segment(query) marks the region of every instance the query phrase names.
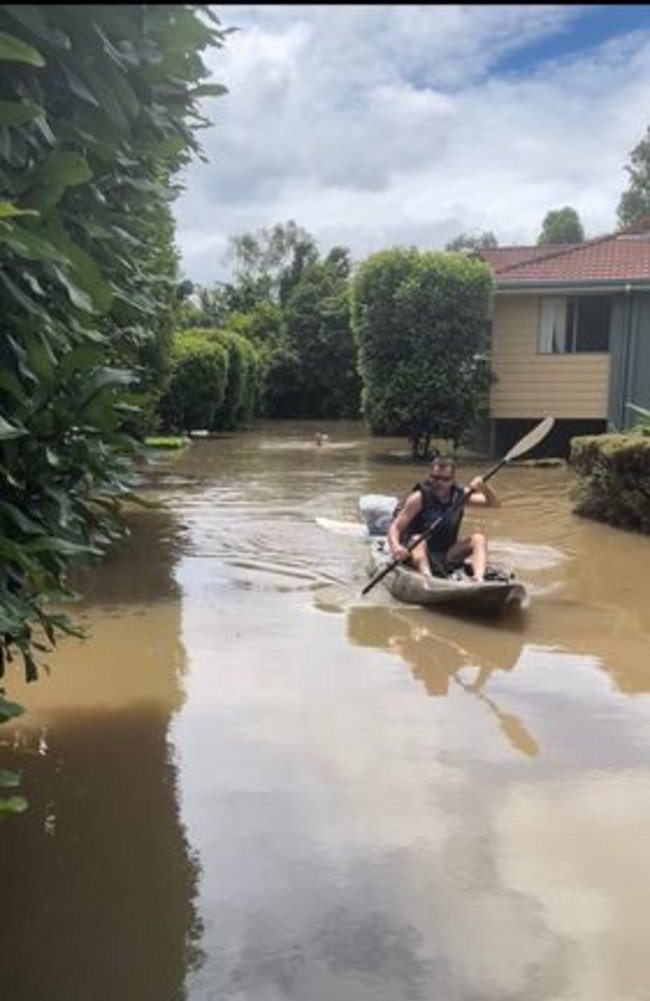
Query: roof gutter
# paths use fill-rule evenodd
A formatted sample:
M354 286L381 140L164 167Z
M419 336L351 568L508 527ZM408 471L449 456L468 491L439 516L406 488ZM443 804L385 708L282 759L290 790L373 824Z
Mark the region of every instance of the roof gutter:
M565 282L553 280L546 281L510 282L501 281L496 276L495 281L495 293L507 295L523 293L528 294L536 293L563 294L569 293L578 294L602 293L607 292L629 293L633 291L650 292L650 279L643 279L614 281L610 279L589 281L578 283L569 281Z

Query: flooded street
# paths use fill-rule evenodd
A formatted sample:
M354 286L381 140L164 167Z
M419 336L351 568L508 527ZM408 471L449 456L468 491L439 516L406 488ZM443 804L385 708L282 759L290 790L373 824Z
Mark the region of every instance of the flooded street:
M147 491L162 507L132 513L132 537L83 583L85 597L75 610L90 639L65 639L47 660L52 670L32 686L9 674L6 695L29 709L13 726L0 729L0 766L19 769L30 810L0 825L3 870L0 997L15 1001L366 1001L638 1001L650 998L649 868L646 856L650 814L650 540L572 516L570 471L561 466L503 468L491 482L503 505L495 510L468 509L464 525L487 531L492 558L509 564L530 588L531 606L524 614L486 622L396 603L380 584L362 599L367 547L352 527L361 493L403 494L426 470L403 460L404 439L371 439L360 424L330 425L331 444L316 448L311 424L278 423L210 440L196 439L182 455L157 456ZM458 471L461 483L486 469L470 465ZM343 523L324 529L318 517Z

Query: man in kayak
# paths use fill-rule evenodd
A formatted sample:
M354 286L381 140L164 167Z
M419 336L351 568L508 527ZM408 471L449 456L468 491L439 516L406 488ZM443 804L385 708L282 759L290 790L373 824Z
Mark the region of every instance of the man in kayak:
M477 582L484 579L487 561L487 543L485 535L478 532L459 540L458 536L465 504L497 507L500 502L491 487L479 476L473 478L466 489L456 483L454 460L448 457L436 457L431 464L429 476L425 482L416 484L403 503L397 507L387 534L388 545L394 558L402 560L408 555L416 569L427 576L445 574L469 561L472 568L472 576ZM435 522L437 526L428 538L417 545L408 553L406 547L413 538L426 532Z

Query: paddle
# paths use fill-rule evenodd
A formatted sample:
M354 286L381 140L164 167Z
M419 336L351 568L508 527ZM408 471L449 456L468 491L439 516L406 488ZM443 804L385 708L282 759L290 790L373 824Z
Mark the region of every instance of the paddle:
M496 474L505 464L529 451L543 440L551 429L556 418L549 415L515 444L498 463L491 468L482 478L484 482ZM439 526L458 507L456 507L437 519L433 523L426 531L415 538L406 546L407 555L393 559L376 574L362 589L361 593L363 597L390 572L406 560L412 549L421 542L427 539L436 531ZM464 495L461 501L461 506L464 504L471 490Z

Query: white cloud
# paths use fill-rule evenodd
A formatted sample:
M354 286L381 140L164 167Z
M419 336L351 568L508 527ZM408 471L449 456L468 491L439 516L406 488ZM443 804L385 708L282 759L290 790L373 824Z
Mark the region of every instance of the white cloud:
M590 49L555 55L552 44L581 38L573 20L585 7L555 6L298 5L225 5L215 8L224 27L240 26L222 48L207 55L215 79L230 88L226 97L206 101L206 112L215 125L201 133L208 164L194 163L184 177L186 192L175 205L184 272L204 283L227 276L222 260L228 237L293 219L315 236L324 251L337 242L349 247L355 259L397 243L436 249L461 232L493 231L501 244L535 242L547 211L570 204L578 211L589 237L615 229L617 203L628 182L624 167L648 125L647 94L650 88L650 32L624 33ZM524 59L542 45L545 59Z

